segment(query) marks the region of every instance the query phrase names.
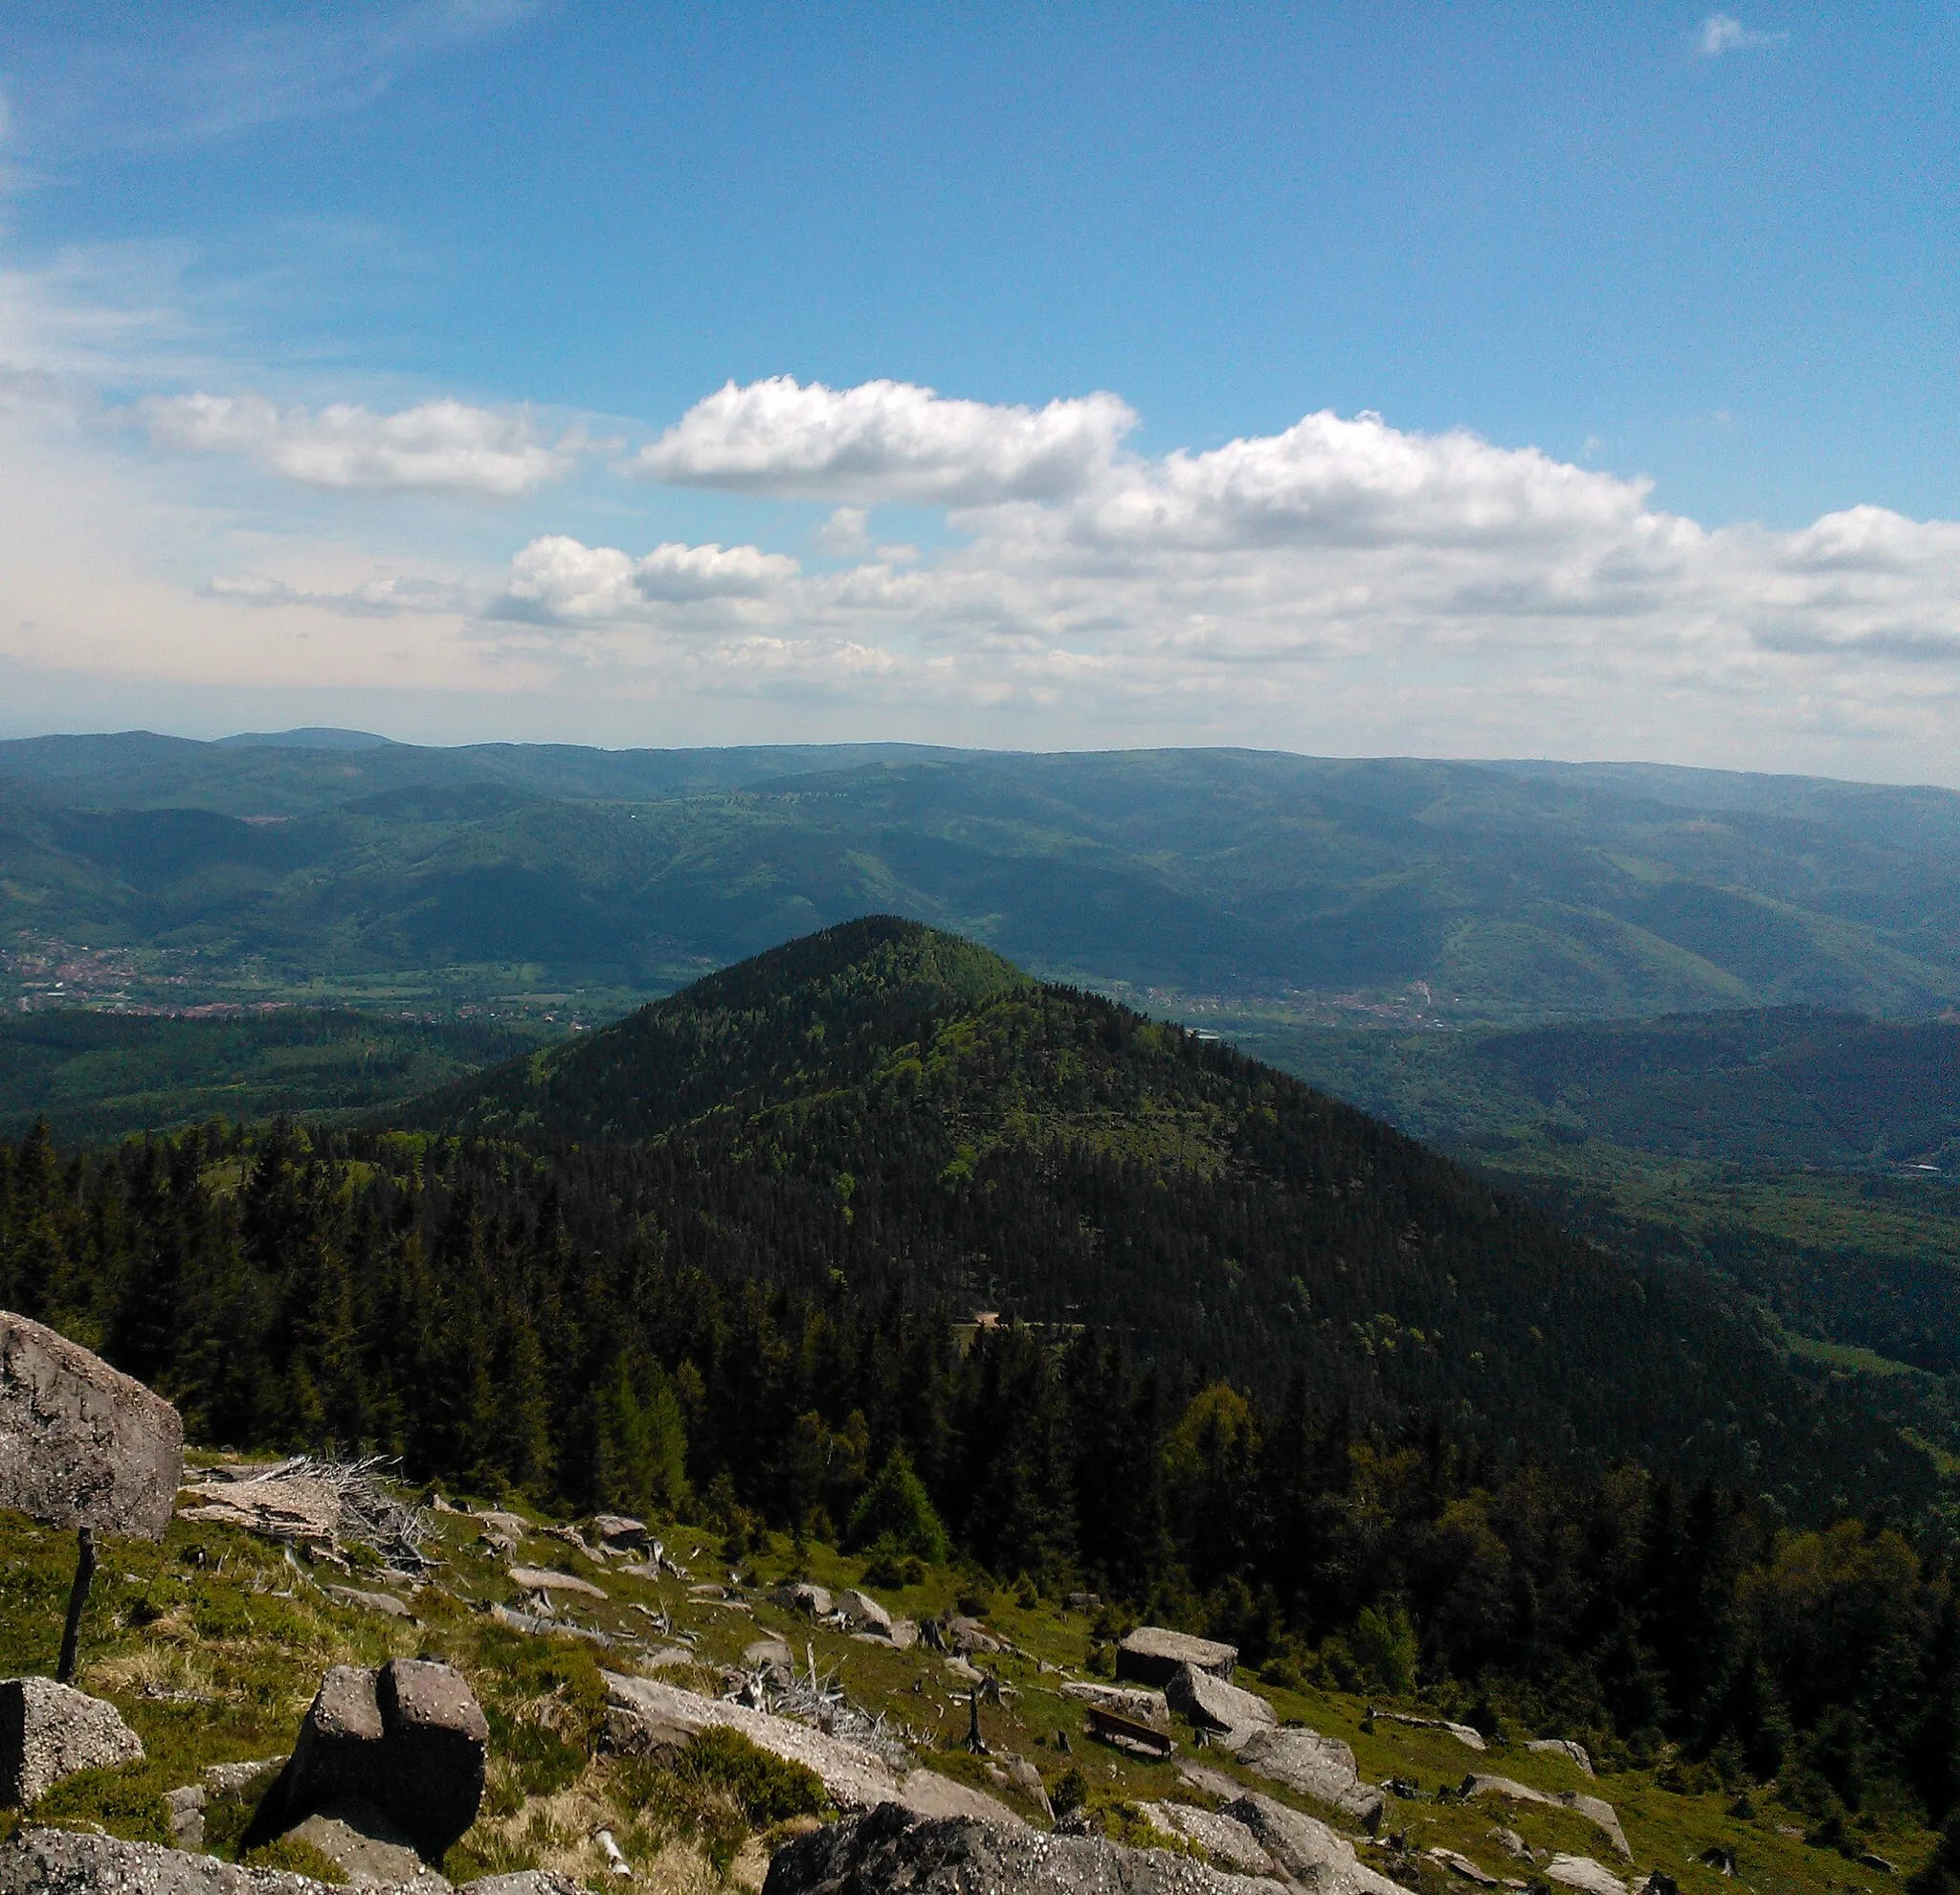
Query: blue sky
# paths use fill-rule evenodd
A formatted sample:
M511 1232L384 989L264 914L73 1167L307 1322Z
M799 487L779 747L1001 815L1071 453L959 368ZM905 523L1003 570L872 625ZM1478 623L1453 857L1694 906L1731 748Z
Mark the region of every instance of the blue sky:
M1611 755L1953 781L1960 661L1960 468L1955 461L1955 14L1929 9L1035 7L584 8L483 0L470 6L10 10L0 40L0 396L11 391L0 446L0 690L8 727L354 721L408 737L545 736L615 743L874 735L1032 745L1242 741L1313 749Z

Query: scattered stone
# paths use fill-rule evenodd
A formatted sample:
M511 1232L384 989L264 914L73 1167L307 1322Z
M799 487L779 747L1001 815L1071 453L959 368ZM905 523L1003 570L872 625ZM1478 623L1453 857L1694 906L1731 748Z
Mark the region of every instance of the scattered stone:
M285 1756L274 1756L269 1758L214 1764L207 1767L204 1772L204 1787L211 1795L218 1795L233 1794L242 1791L266 1772L283 1767L288 1760Z
M578 1575L550 1569L513 1566L509 1570L509 1577L520 1590L530 1592L563 1592L602 1599L607 1598L607 1594L595 1584Z
M190 1785L170 1790L164 1795L174 1841L181 1849L201 1851L205 1841L204 1809L209 1796L203 1785Z
M836 1601L836 1608L848 1629L859 1633L868 1633L889 1641L893 1631L893 1616L881 1605L862 1591L849 1590L840 1594Z
M794 1658L787 1642L778 1638L770 1637L754 1640L744 1649L743 1663L751 1670L760 1668L781 1676L785 1681L793 1674Z
M828 1616L834 1609L832 1594L827 1589L809 1581L792 1581L780 1586L773 1595L776 1604L813 1619Z
M1455 1851L1444 1847L1435 1846L1427 1850L1428 1856L1465 1879L1480 1886L1494 1887L1502 1885L1498 1878L1487 1873L1473 1862Z
M1102 1601L1098 1594L1087 1592L1075 1592L1065 1595L1065 1605L1068 1610L1087 1614L1100 1611Z
M183 1474L181 1417L168 1402L52 1329L20 1316L0 1310L0 1508L17 1509L48 1525L160 1540L168 1525Z
M286 1871L245 1868L206 1856L95 1834L29 1828L0 1847L0 1895L332 1895L327 1884ZM575 1884L543 1870L483 1878L465 1885L458 1895L581 1895ZM419 1863L407 1884L388 1884L391 1895L441 1895L450 1884Z
M488 1609L492 1618L511 1629L541 1636L560 1635L573 1637L610 1648L618 1642L613 1636L602 1631L493 1603Z
M143 1760L143 1745L112 1705L43 1677L23 1677L0 1681L0 1806L28 1807L61 1780L79 1772Z
M997 1654L1001 1649L1001 1641L988 1632L980 1620L955 1614L948 1616L939 1622L939 1638L941 1648L964 1657L970 1657L976 1654Z
M1235 1817L1187 1805L1146 1801L1139 1804L1140 1811L1156 1830L1201 1846L1213 1862L1242 1874L1270 1878L1278 1873L1275 1863L1250 1828Z
M1174 1853L1124 1848L1100 1838L1006 1829L969 1820L926 1818L889 1804L792 1841L775 1854L763 1895L886 1895L899 1888L910 1895L966 1895L974 1889L1011 1890L1019 1895L1279 1895L1280 1884L1233 1875Z
M1556 1854L1544 1871L1547 1879L1563 1886L1582 1891L1582 1895L1627 1895L1627 1884L1610 1870L1590 1857Z
M1488 1837L1514 1859L1522 1861L1535 1861L1534 1854L1523 1837L1513 1829L1499 1824L1487 1832Z
M1467 1747L1481 1752L1487 1749L1483 1735L1472 1727L1447 1720L1388 1710L1370 1708L1369 1717L1375 1721L1392 1723L1407 1728L1437 1729L1446 1732Z
M1361 1781L1350 1746L1301 1726L1256 1730L1237 1750L1238 1760L1252 1771L1363 1821L1378 1814L1385 1803L1382 1791Z
M1860 1865L1871 1868L1881 1873L1894 1875L1898 1873L1898 1865L1875 1851L1865 1850L1856 1858Z
M1359 1862L1351 1842L1326 1824L1257 1793L1249 1793L1227 1805L1221 1814L1243 1825L1284 1874L1311 1889L1332 1895L1400 1895L1399 1885Z
M390 1594L329 1584L323 1589L327 1594L343 1603L379 1612L393 1617L413 1622L414 1615L403 1601Z
M1561 1755L1571 1761L1589 1777L1594 1776L1594 1772L1590 1754L1585 1746L1574 1739L1529 1739L1525 1747L1529 1752Z
M1138 1627L1119 1643L1116 1659L1117 1678L1163 1687L1179 1666L1188 1663L1229 1683L1238 1655L1236 1647L1157 1627Z
M967 1660L960 1657L950 1657L944 1661L946 1668L952 1676L969 1684L977 1685L985 1683L986 1675Z
M1474 1774L1465 1776L1459 1794L1466 1799L1494 1794L1514 1801L1568 1808L1590 1819L1606 1834L1618 1853L1631 1859L1631 1852L1615 1811L1602 1798L1570 1791L1548 1794L1503 1776Z
M700 1695L658 1681L605 1672L609 1705L606 1739L614 1750L657 1753L679 1752L699 1730L716 1727L733 1728L766 1750L813 1771L839 1808L858 1811L893 1801L923 1815L967 1817L985 1822L1019 1825L1022 1818L994 1798L923 1768L900 1767L879 1751L768 1712Z
M1218 1734L1227 1748L1237 1750L1256 1729L1278 1726L1278 1715L1265 1700L1187 1662L1179 1665L1166 1684L1165 1697L1169 1706L1200 1729Z
M427 1868L410 1838L382 1812L367 1801L351 1799L330 1811L314 1812L286 1834L312 1846L341 1868L351 1885L367 1888L396 1887L412 1884L438 1892L449 1885Z
M1060 1687L1063 1694L1097 1708L1161 1728L1169 1726L1169 1710L1167 1695L1160 1691L1116 1686L1082 1681L1069 1681Z
M1016 1755L1009 1755L1004 1758L1005 1776L1013 1789L1033 1802L1052 1818L1053 1813L1043 1779L1035 1765L1026 1758Z
M631 1517L602 1512L594 1516L591 1524L593 1531L608 1549L643 1550L650 1547L653 1538L646 1523Z

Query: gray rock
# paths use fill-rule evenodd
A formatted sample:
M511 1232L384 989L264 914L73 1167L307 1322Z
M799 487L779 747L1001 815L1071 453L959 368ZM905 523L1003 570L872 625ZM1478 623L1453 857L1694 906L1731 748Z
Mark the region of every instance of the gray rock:
M0 1680L0 1806L30 1806L57 1782L78 1772L142 1760L144 1746L112 1705L40 1676Z
M609 1705L606 1739L616 1750L662 1754L680 1750L697 1732L714 1727L733 1728L765 1750L813 1771L838 1808L859 1811L891 1801L924 1815L959 1817L1017 1826L1022 1819L1004 1804L979 1791L923 1768L902 1768L880 1752L780 1716L723 1700L709 1699L657 1680L605 1672Z
M862 1591L849 1590L840 1594L836 1602L836 1610L841 1614L847 1628L855 1632L868 1633L887 1640L891 1640L893 1630L893 1616L881 1605Z
M1513 1801L1570 1809L1592 1822L1607 1835L1619 1854L1632 1858L1616 1811L1603 1798L1570 1791L1549 1794L1503 1776L1473 1773L1465 1778L1460 1790L1465 1798L1496 1795Z
M203 1774L204 1787L211 1795L224 1795L241 1792L267 1772L282 1768L288 1759L282 1755L268 1758L221 1763L208 1766Z
M1189 1805L1145 1801L1138 1806L1153 1828L1202 1847L1213 1862L1238 1873L1270 1878L1278 1872L1275 1863L1250 1829L1235 1817Z
M808 1581L791 1581L778 1588L774 1595L775 1602L789 1610L797 1612L813 1619L827 1616L834 1609L833 1596L827 1589Z
M1473 1727L1439 1718L1427 1717L1390 1710L1370 1709L1370 1716L1374 1720L1388 1722L1410 1728L1442 1730L1469 1748L1481 1752L1487 1748L1483 1735Z
M1351 1843L1326 1823L1252 1792L1228 1804L1221 1814L1243 1826L1285 1875L1303 1887L1328 1895L1402 1895L1399 1885L1360 1862Z
M1256 1730L1238 1750L1238 1761L1258 1773L1363 1821L1382 1809L1385 1795L1377 1787L1362 1783L1350 1746L1340 1740L1324 1736L1308 1728L1283 1728Z
M378 1612L396 1618L412 1622L415 1616L403 1601L390 1594L336 1585L329 1585L323 1589L331 1596L340 1602Z
M646 1523L631 1517L606 1513L594 1515L591 1525L593 1532L608 1549L645 1549L651 1543L651 1532Z
M474 1823L484 1787L488 1738L487 1720L462 1673L445 1663L396 1658L380 1669L376 1693L386 1731L381 1802L430 1857L436 1859Z
M763 1895L884 1895L901 1888L908 1895L967 1895L975 1890L1013 1890L1014 1895L1279 1895L1281 1884L1229 1874L1176 1853L1124 1848L1099 1838L1006 1829L969 1820L924 1818L892 1803L790 1842L773 1857Z
M482 1878L464 1885L459 1895L585 1895L577 1884L548 1871L529 1870Z
M174 1840L181 1849L201 1851L205 1841L204 1811L209 1795L203 1785L190 1785L170 1790L164 1795Z
M1583 1892L1582 1895L1627 1895L1627 1884L1591 1857L1559 1854L1554 1856L1545 1871L1547 1881Z
M374 1673L347 1665L329 1669L301 1728L300 1737L262 1820L269 1829L287 1830L323 1812L360 1826L362 1813L370 1806L382 1814L397 1834L435 1860L473 1823L483 1793L488 1725L465 1679L450 1665L396 1659Z
M1164 1695L1169 1706L1200 1729L1222 1734L1228 1748L1238 1748L1255 1729L1278 1726L1277 1714L1265 1700L1187 1662L1179 1665L1167 1683Z
M760 1668L786 1681L793 1673L794 1658L787 1642L775 1637L766 1637L753 1641L745 1648L743 1655L744 1665L752 1670Z
M942 1648L964 1657L970 1657L976 1653L991 1654L998 1653L1001 1648L1000 1641L988 1632L979 1620L958 1615L950 1615L940 1623L940 1637Z
M205 1856L96 1835L30 1828L0 1848L0 1895L326 1895L326 1884L288 1872L244 1868Z
M1087 1681L1069 1681L1061 1686L1062 1694L1093 1706L1161 1728L1169 1726L1169 1710L1167 1695L1160 1691L1112 1685Z
M0 1310L0 1507L16 1509L48 1524L161 1540L168 1523L183 1473L181 1419L171 1404L49 1327Z
M1530 1752L1561 1755L1571 1761L1589 1777L1594 1774L1589 1752L1582 1744L1570 1739L1538 1739L1527 1741L1526 1748Z
M1138 1627L1119 1643L1116 1661L1117 1678L1163 1687L1179 1666L1188 1663L1229 1683L1238 1656L1237 1647L1157 1627Z
M311 1845L343 1869L349 1885L367 1888L397 1887L411 1883L436 1895L449 1888L445 1879L425 1867L411 1839L371 1804L349 1802L330 1811L315 1812L287 1834Z

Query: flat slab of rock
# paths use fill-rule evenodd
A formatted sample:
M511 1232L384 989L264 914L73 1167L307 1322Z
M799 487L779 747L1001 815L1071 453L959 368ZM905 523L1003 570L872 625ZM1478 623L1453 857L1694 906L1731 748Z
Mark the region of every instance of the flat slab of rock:
M451 1884L423 1863L412 1840L370 1805L349 1805L333 1812L315 1812L287 1834L314 1847L344 1870L348 1885L367 1888L392 1887L412 1884L434 1895L444 1895Z
M1384 1793L1361 1780L1351 1748L1342 1740L1325 1736L1307 1728L1281 1728L1255 1731L1237 1750L1239 1762L1258 1773L1360 1820L1366 1820L1383 1808Z
M1278 1715L1264 1699L1187 1662L1180 1665L1168 1682L1164 1693L1169 1706L1197 1728L1220 1735L1228 1748L1236 1749L1257 1729L1278 1726Z
M1116 1662L1117 1678L1162 1687L1167 1684L1179 1666L1188 1663L1229 1683L1239 1653L1235 1646L1158 1627L1136 1628L1118 1644Z
M1320 1820L1254 1792L1227 1805L1221 1814L1243 1825L1284 1874L1306 1888L1331 1895L1400 1895L1400 1885L1360 1862L1348 1839Z
M1560 1885L1583 1891L1583 1895L1627 1895L1627 1884L1592 1858L1560 1854L1554 1856L1544 1872L1548 1880Z
M1013 1891L1013 1895L1280 1895L1282 1884L1205 1866L1186 1855L1122 1847L1100 1838L1052 1835L959 1819L934 1820L889 1804L797 1839L776 1852L763 1895L887 1895L900 1888L911 1895L969 1895L978 1890Z
M813 1619L826 1616L835 1609L832 1594L827 1589L809 1581L792 1581L779 1587L773 1596L777 1604Z
M1159 1728L1169 1728L1169 1707L1166 1692L1142 1688L1104 1684L1086 1681L1069 1681L1061 1686L1062 1694L1095 1707Z
M1570 1809L1592 1822L1606 1834L1618 1853L1630 1859L1631 1853L1615 1810L1602 1798L1571 1791L1547 1793L1508 1778L1496 1775L1473 1774L1465 1778L1461 1793L1466 1796L1498 1795L1515 1801Z
M1487 1749L1483 1735L1474 1728L1443 1719L1375 1709L1369 1714L1376 1721L1392 1723L1408 1728L1437 1729L1445 1732L1469 1748L1481 1752Z
M378 1612L399 1619L412 1621L414 1615L404 1601L390 1594L334 1585L323 1588L328 1595L342 1603Z
M1154 1829L1202 1847L1212 1862L1237 1873L1269 1878L1277 1873L1275 1862L1251 1830L1235 1817L1183 1804L1144 1802L1138 1806Z
M607 1513L594 1515L591 1525L594 1534L609 1548L643 1549L651 1544L651 1532L646 1523L632 1517Z
M340 1532L344 1513L339 1494L325 1483L301 1477L253 1480L196 1489L200 1504L181 1509L186 1519L235 1527L269 1538L298 1543L333 1542Z
M508 1570L511 1581L522 1590L529 1592L545 1592L559 1591L600 1599L608 1598L606 1593L595 1584L578 1575L554 1570L514 1566Z
M28 1807L62 1779L79 1772L142 1760L144 1746L112 1705L43 1677L24 1677L0 1681L0 1806Z
M330 1885L286 1871L245 1868L206 1856L97 1835L30 1828L0 1847L0 1895L331 1895ZM575 1884L543 1871L484 1878L465 1885L459 1895L581 1895ZM426 1869L410 1884L382 1884L388 1895L437 1895L449 1885Z
M1536 1739L1526 1741L1526 1749L1530 1752L1562 1756L1573 1762L1587 1776L1592 1777L1594 1773L1590 1755L1585 1746L1572 1739Z
M50 1525L160 1540L168 1525L183 1474L183 1425L175 1409L156 1393L47 1326L0 1310L0 1505Z
M767 1751L813 1770L832 1800L844 1810L864 1810L891 1801L916 1813L1019 1826L1023 1819L997 1799L924 1768L901 1772L878 1752L774 1714L702 1696L658 1681L604 1672L609 1697L609 1737L622 1748L678 1751L701 1729L732 1727Z

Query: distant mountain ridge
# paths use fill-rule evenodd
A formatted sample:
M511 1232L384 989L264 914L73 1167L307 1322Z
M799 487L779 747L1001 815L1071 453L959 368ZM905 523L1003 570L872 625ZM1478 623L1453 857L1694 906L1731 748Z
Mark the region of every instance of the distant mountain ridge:
M546 986L651 992L857 914L890 910L987 943L1020 965L1175 1013L1214 1002L1422 1020L1515 1022L1799 1004L1908 1017L1960 1003L1960 794L1628 766L1342 761L1235 750L997 754L878 745L612 752L559 746L296 747L265 743L205 745L138 734L0 744L0 930L189 954L200 981L250 960L273 985L426 969L481 968L480 992L507 992L517 963Z

